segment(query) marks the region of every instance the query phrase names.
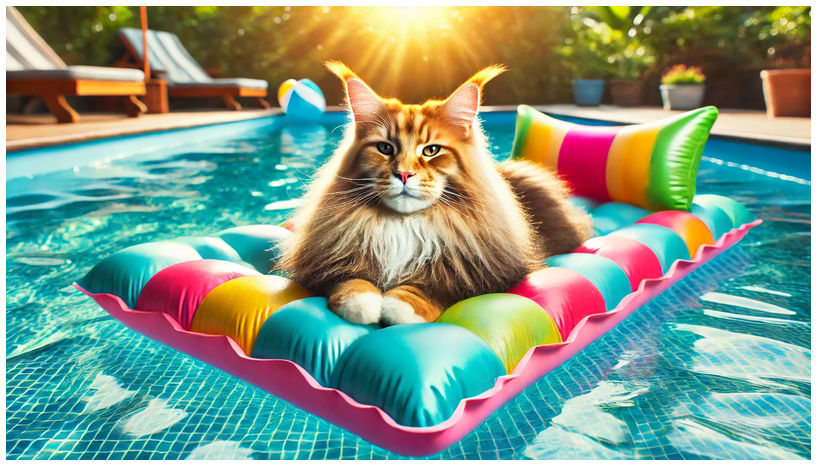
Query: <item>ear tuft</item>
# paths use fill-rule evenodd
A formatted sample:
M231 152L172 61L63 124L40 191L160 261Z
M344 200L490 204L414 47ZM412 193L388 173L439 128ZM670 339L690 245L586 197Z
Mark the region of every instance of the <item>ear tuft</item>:
M345 82L349 79L354 78L359 78L349 67L342 62L338 60L329 60L324 63L326 68L340 79Z
M507 69L506 65L502 64L495 64L482 69L476 73L466 82L476 84L481 91L485 84L500 74L504 73Z

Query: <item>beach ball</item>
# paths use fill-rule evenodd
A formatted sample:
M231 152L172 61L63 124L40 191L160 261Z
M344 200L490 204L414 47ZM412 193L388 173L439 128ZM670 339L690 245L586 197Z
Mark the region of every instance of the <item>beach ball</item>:
M281 107L289 119L301 121L318 121L326 109L326 103L325 98L321 90L315 83L308 79L303 79L299 81L292 79L288 79L279 87L278 94L278 100Z

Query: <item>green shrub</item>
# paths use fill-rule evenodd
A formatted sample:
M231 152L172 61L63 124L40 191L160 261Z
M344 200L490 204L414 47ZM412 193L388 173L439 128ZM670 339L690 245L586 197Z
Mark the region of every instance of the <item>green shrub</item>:
M661 80L662 84L702 84L706 79L700 68L692 66L688 67L682 63L671 68L668 72L663 75Z

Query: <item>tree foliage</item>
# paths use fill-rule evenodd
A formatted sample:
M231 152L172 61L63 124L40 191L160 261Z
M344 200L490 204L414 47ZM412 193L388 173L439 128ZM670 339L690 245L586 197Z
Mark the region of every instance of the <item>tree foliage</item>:
M640 77L655 88L662 73L677 63L700 67L707 76L707 85L731 90L747 83L735 83L737 69L752 69L745 79L759 80L755 69L810 66L810 7L416 7L326 7L232 6L228 7L148 6L149 27L176 33L195 59L206 68L221 68L223 77L249 77L269 80L273 92L286 78L310 78L324 90L331 105L342 102L342 87L323 67L322 62L331 58L343 60L382 94L417 103L429 97L445 97L480 67L495 63L506 63L511 69L491 83L486 93L487 104L570 102L572 79L580 77ZM138 7L25 7L18 10L68 64L109 65L126 51L115 33L121 27L139 27Z

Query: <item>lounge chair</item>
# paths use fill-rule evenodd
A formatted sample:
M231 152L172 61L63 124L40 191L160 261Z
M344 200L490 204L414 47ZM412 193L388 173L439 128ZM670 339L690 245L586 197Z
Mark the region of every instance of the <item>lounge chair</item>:
M6 6L7 23L6 36L7 41L6 56L7 94L21 94L42 97L51 112L57 119L59 123L74 123L79 121L79 114L65 101L65 96L125 96L126 113L131 117L137 117L147 109L135 96L147 94L143 72L138 70L87 66L67 66L59 57L25 20L14 7Z
M269 108L269 104L264 99L267 95L268 82L262 80L241 78L223 79L214 79L195 61L175 34L158 31L148 30L148 48L151 73L166 79L169 97L222 97L227 107L232 110L240 110L241 106L234 97L253 97L258 105L263 108ZM128 52L126 57L131 59L136 63L130 64L123 60L117 66L143 66L142 33L140 29L122 28L119 32L119 36L125 45Z

